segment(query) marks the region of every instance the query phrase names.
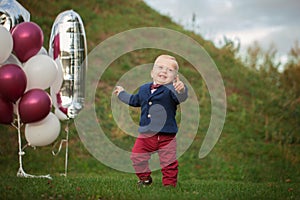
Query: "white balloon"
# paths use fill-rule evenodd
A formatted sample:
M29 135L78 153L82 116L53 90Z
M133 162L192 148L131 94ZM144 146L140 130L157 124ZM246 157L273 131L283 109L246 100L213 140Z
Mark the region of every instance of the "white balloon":
M60 101L59 103L57 99L57 94L61 93L60 92L63 81L63 69L62 65L61 60L57 58L55 61L57 65L58 69L58 72L55 80L51 86L50 87L50 94L52 101L53 105L55 108L55 114L58 118L58 119L63 121L68 119L68 116L59 109L60 106L62 106Z
M59 108L55 108L55 114L58 118L58 119L63 121L68 119L67 115L60 110Z
M21 67L23 66L21 62L19 60L14 54L10 54L10 55L2 65L9 64L15 64Z
M46 89L50 87L53 83L56 78L58 72L58 68L57 65L54 60L50 57L46 55L36 55L32 57L24 64L24 69L27 79L27 90L34 88Z
M46 49L42 46L40 50L37 54L40 55L48 55L48 53Z
M30 146L45 146L50 144L56 140L59 135L61 128L61 126L58 118L51 112L50 112L47 117L40 121L32 123L29 123L25 125L25 137Z
M61 61L58 59L55 60L58 68L58 72L56 78L53 83L50 87L50 94L52 101L54 107L61 112L59 109L59 106L61 106L61 102L59 103L58 104L57 98L57 94L61 93L60 92L61 87L63 82L63 71ZM61 116L60 114L56 116L61 120L65 120L64 117L59 117ZM65 115L63 112L62 115ZM55 113L56 115L56 110ZM67 116L66 117L67 119Z
M13 40L12 36L8 30L5 27L1 26L0 27L0 59L0 63L2 63L6 61L6 60L10 55L12 51L13 47Z
M59 105L57 99L57 94L50 86L50 95L52 102L52 104L55 108L59 108Z
M60 61L57 57L57 59L55 59L55 63L57 64L58 72L54 81L50 87L50 88L53 92L53 93L57 94L60 90L63 82L63 70L61 60Z

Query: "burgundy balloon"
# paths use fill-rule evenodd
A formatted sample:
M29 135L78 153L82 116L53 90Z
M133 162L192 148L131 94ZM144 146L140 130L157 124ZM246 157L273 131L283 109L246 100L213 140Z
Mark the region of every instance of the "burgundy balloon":
M54 38L53 45L53 58L54 60L59 56L60 52L60 38L58 33Z
M4 98L0 96L0 123L3 124L9 124L13 122L13 105L12 103L8 101Z
M43 32L39 26L33 22L22 22L14 27L11 31L13 39L13 50L21 62L25 62L30 58L35 55L39 52L43 44L44 40Z
M24 94L19 103L19 114L22 122L25 123L30 123L39 121L45 118L49 113L51 109L52 105L51 99L49 95L44 90L40 89L31 89Z
M23 94L26 88L27 82L26 74L25 73L22 68L15 64L7 64L0 67L0 95L8 100L12 102L16 102Z

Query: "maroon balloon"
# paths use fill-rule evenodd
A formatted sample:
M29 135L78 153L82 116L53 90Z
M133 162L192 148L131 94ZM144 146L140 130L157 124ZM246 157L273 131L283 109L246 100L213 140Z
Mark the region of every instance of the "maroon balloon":
M60 52L60 38L58 33L54 38L53 45L53 58L54 60L59 56Z
M35 55L39 52L43 44L44 40L43 32L40 27L36 24L32 22L23 22L13 27L15 28L11 31L13 39L13 50L21 62L25 62L30 58Z
M8 100L12 102L16 102L23 94L26 88L27 82L26 75L24 71L18 65L14 64L7 64L0 67L0 95Z
M8 101L4 98L0 96L0 123L3 124L9 124L13 122L13 105L12 103Z
M40 89L31 89L24 94L19 103L19 114L22 122L25 123L30 123L42 120L43 119L48 115L51 109L52 105L51 99L49 95L44 90Z

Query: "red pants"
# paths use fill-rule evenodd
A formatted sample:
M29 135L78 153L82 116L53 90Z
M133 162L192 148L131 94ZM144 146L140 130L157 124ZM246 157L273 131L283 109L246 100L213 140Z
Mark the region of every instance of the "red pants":
M150 176L151 172L149 168L149 159L151 158L151 154L157 152L159 157L162 175L163 175L162 179L163 185L172 185L175 187L177 182L178 168L178 162L176 158L176 139L175 135L168 135L159 133L155 135L144 134L140 134L136 140L134 146L132 150L131 158L136 174L139 178L146 177Z

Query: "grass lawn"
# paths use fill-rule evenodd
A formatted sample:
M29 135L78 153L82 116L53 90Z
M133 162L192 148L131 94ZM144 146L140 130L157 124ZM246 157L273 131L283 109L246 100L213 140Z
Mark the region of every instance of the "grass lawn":
M160 175L154 173L154 183L149 187L139 189L136 185L136 179L133 174L112 173L107 175L95 176L72 175L67 177L57 176L51 180L38 178L21 178L10 176L5 176L1 175L0 191L1 195L1 199L211 199L273 199L299 199L300 195L299 184L293 183L274 183L270 182L262 183L240 182L234 181L196 180L180 179L177 188L165 188L161 186Z

